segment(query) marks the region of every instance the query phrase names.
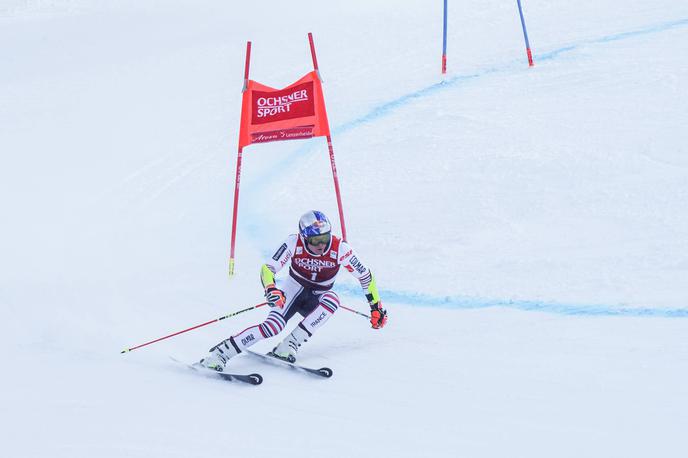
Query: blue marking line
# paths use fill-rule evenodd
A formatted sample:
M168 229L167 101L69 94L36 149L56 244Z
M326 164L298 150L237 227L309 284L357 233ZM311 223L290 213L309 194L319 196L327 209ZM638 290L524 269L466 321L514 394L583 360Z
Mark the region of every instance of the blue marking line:
M639 37L640 36L653 34L671 30L676 28L688 26L688 19L673 21L637 30L607 35L596 39L586 40L547 52L541 54L537 54L537 61L556 59L560 55L567 52L574 51L584 46L602 44Z
M438 296L422 293L380 290L381 298L391 303L400 303L424 307L440 307L454 309L477 309L493 307L504 307L526 311L534 311L573 316L616 316L637 317L688 318L688 308L676 308L672 309L585 304L574 304L529 300L498 299L458 296ZM373 122L419 99L430 96L461 83L493 74L520 67L520 60L502 66L490 68L471 74L454 76L375 107L365 114L333 129L333 134L340 135L359 127ZM576 50L584 46L608 43L666 31L682 27L688 26L688 18L637 30L608 35L595 39L583 41L540 54L535 55L537 61L556 59L562 54ZM281 161L273 164L268 171L245 184L248 202L259 197L253 187L263 181L268 174L283 168L316 149L316 142L311 140L284 157ZM255 240L266 239L266 234L264 228L270 225L257 225L252 221L260 221L259 215L251 209L259 207L245 203L243 207L248 221L241 225L247 235ZM339 283L334 289L348 296L358 297L362 295L359 287ZM265 251L263 255L268 258L272 253Z
M661 318L688 318L688 308L659 308L619 306L587 304L572 304L553 302L529 300L498 299L463 296L438 296L422 293L381 290L380 295L383 302L407 304L412 306L454 309L481 309L497 307L502 307L531 312L540 312L560 315L579 316L652 317ZM337 292L352 298L363 297L360 287L356 285L348 285L339 283L334 288Z

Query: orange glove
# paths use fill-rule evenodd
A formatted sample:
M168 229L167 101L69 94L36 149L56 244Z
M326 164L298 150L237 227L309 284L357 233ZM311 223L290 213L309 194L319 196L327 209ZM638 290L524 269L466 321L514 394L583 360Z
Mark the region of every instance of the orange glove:
M274 283L266 286L265 291L265 297L270 307L276 307L283 308L286 302L286 299L283 291L276 287Z
M377 329L384 327L387 321L387 312L381 306L381 301L371 305L371 318L370 323L371 321L372 328Z

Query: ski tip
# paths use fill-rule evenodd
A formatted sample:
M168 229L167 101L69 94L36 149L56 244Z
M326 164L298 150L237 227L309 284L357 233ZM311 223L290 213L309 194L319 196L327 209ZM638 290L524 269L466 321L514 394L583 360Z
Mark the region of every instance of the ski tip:
M250 384L251 385L259 385L263 383L263 378L260 374L254 373L246 375L240 374L236 374L221 372L215 372L214 374L223 379L230 381L236 381Z
M318 369L318 373L322 376L326 378L328 378L332 377L333 373L332 369L331 369L327 367L323 367L323 368Z

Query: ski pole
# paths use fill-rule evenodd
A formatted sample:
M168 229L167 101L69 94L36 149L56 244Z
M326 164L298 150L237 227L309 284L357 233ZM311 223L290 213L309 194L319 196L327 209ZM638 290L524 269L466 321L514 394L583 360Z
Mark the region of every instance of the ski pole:
M174 336L211 324L239 314L244 312L258 308L268 304L264 302L254 306L240 310L224 316L217 318L181 331L176 332L172 334L147 342L133 347L122 350L121 353L126 353L139 348L149 345Z
M339 307L351 312L359 315L364 317L368 319L372 318L368 315L358 311L347 307L340 304L340 306Z

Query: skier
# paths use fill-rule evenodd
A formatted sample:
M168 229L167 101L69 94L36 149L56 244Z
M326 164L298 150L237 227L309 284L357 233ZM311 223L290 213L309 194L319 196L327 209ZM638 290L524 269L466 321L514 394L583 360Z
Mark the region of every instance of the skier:
M331 290L341 265L358 279L371 308L371 324L373 329L381 329L387 322L387 312L383 309L373 274L361 261L348 243L331 234L331 225L327 217L320 211L309 211L299 219L299 233L290 235L261 269L261 279L268 305L272 308L264 322L253 326L221 342L209 350L210 354L199 362L202 366L222 372L229 359L261 340L277 335L285 328L288 321L297 313L304 317L289 335L272 350L271 355L292 363L296 361L296 354L300 346L335 313L339 305L338 295ZM289 262L289 274L276 280L275 275Z

